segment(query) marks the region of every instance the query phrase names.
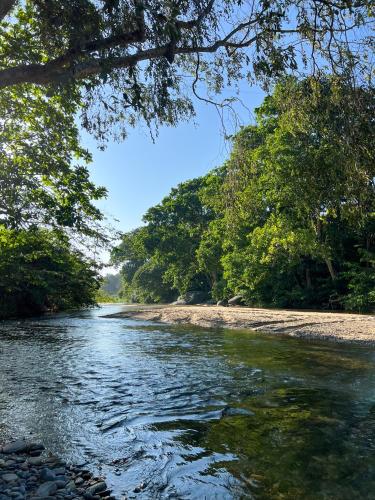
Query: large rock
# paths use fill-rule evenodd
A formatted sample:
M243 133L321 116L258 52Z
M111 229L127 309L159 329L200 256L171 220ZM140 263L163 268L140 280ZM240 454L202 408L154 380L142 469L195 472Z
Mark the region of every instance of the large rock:
M176 306L183 305L187 305L187 303L185 299L179 297L176 301L172 302L172 305L178 305Z
M190 291L185 294L178 297L176 301L171 304L174 305L189 305L198 304L204 302L207 298L207 292L201 291Z
M228 306L228 301L225 299L221 300L219 300L216 305L219 306Z
M7 444L2 447L0 451L5 454L22 453L27 453L35 451L39 451L44 449L43 445L39 443L34 443L29 441L23 440L18 440L11 443Z
M52 481L47 481L49 482L42 483L38 488L36 491L36 496L45 497L52 496L57 491L58 487L56 483Z
M204 302L207 298L207 292L201 291L190 291L185 294L185 299L189 305L192 304L196 304Z
M236 305L240 305L243 304L243 299L242 295L237 295L228 300L228 305L232 306Z
M103 481L99 481L101 482L96 483L88 488L86 491L89 495L93 495L93 496L107 489L107 486L105 482Z

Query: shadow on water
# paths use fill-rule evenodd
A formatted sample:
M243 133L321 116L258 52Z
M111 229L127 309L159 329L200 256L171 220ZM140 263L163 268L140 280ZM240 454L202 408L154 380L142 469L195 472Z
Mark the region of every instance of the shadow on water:
M100 316L117 311L120 306L108 306L103 309L23 321L10 321L0 323L0 439L13 435L36 435L50 449L71 461L87 464L95 471L104 473L118 495L126 493L137 498L221 499L242 498L269 499L361 499L375 498L375 349L367 347L303 341L289 338L268 336L247 331L213 330L184 326L169 326Z

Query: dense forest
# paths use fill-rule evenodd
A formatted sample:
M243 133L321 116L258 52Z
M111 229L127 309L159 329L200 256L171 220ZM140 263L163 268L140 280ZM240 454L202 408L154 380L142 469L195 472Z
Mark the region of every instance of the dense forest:
M113 251L113 262L122 266L122 297L145 302L169 301L192 290L214 300L241 293L246 303L301 307L334 307L362 311L374 306L374 142L372 64L373 50L371 1L272 1L239 2L230 0L134 1L121 0L23 1L8 0L0 4L0 318L95 305L101 279L97 255L118 240L118 234L111 229L95 203L107 194L105 187L95 186L88 173L92 155L81 145L81 131L90 133L102 150L110 140L125 140L130 127L145 126L155 140L160 126L173 126L194 116L197 100L216 107L224 124L226 112L236 113L241 85L258 85L270 94L257 112L257 123L244 128L233 137L233 151L226 164L201 178L183 183L144 216L145 225L123 237L120 245Z
M123 236L121 244L113 251L113 263L122 263L122 295L125 299L140 302L169 302L192 291L202 291L200 298L219 300L240 294L246 304L263 306L343 309L355 311L367 311L375 308L375 170L374 95L372 90L361 88L353 90L332 78L299 80L288 78L278 84L256 112L256 123L244 128L234 136L231 156L225 164L202 177L182 183L157 205L149 209L144 217L145 225Z

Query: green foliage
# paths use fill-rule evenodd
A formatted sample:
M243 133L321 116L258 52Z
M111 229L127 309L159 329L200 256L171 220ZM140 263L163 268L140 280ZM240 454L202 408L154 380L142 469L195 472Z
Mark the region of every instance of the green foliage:
M145 216L146 226L124 236L123 242L113 255L121 255L121 249L128 249L119 260L125 261L122 272L130 294L135 288L145 295L160 282L182 295L189 290L210 290L213 299L229 298L230 294L242 294L248 304L287 307L344 308L361 312L374 309L375 269L373 256L375 236L374 215L375 211L374 110L374 93L372 88L360 87L354 90L342 80L327 77L318 82L312 79L300 81L288 77L279 83L256 112L256 124L242 129L234 138L232 154L224 166L200 178L181 184L158 205L150 209ZM157 279L141 269L158 265ZM158 300L157 293L152 292L152 301ZM132 280L137 276L137 288Z
M203 2L199 0L139 1L49 0L45 2L27 0L23 2L12 2L15 7L8 20L4 6L0 23L0 87L21 86L26 83L64 88L77 84L81 90L82 104L81 112L82 124L102 142L106 141L110 132L120 139L126 135L127 126L135 126L142 119L151 129L163 124L173 125L194 115L192 95L197 96L196 82L208 98L243 80L269 85L274 79L291 72L316 74L319 67L330 67L335 74L349 74L363 80L371 70L372 45L371 40L371 0L332 3L309 0L300 3L283 0L253 1L250 7L236 0ZM193 91L186 82L196 75ZM223 105L231 105L234 97L228 97Z
M111 295L117 295L121 287L121 278L119 274L108 274L104 276L103 281L101 286L101 290Z
M360 262L352 263L348 263L347 266L350 269L344 273L345 276L348 280L348 293L344 299L344 304L347 309L362 312L370 310L375 310L375 274L374 270L375 266L375 253L361 249L360 253L361 257Z
M35 314L39 314L47 310L62 310L95 305L95 295L100 283L95 264L91 262L80 252L72 248L67 239L61 232L43 229L15 230L0 226L0 318Z
M373 245L375 235L372 220L375 199L373 180L375 176L373 123L374 97L372 89L359 88L355 90L332 77L318 82L310 80L300 82L289 78L277 86L272 96L268 96L257 112L257 125L243 129L235 139L234 150L228 165L228 174L225 187L229 201L225 216L230 232L230 238L226 245L227 252L223 259L224 275L233 291L243 293L249 303L302 307L345 307L356 310L371 309L370 293L374 266L368 263L365 270L357 250ZM361 296L358 287L345 269L350 263L369 277ZM362 286L367 280L358 279Z
M122 242L112 253L113 263L124 263L121 271L124 289L123 294L135 301L148 302L169 301L190 290L209 290L218 281L221 270L219 250L220 244L219 233L214 224L211 228L212 234L216 233L217 237L215 245L218 259L210 256L212 241L207 232L211 222L216 225L215 198L224 177L222 168L203 177L182 183L157 205L149 209L144 217L145 226L123 236ZM206 233L207 239L202 239Z
M90 181L87 166L92 157L79 143L78 129L75 123L75 116L79 107L80 95L73 87L60 92L55 89L42 90L34 86L26 85L21 87L3 89L0 94L0 114L5 117L4 125L0 131L0 223L8 228L19 229L41 224L60 228L64 227L91 236L100 236L97 225L104 217L92 202L106 195L106 189L96 186Z

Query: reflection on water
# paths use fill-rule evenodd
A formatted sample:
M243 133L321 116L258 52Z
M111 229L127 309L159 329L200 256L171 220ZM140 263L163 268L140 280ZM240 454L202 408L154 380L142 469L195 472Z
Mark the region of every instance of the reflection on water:
M367 347L311 342L239 331L217 330L170 326L99 317L106 313L115 312L120 306L108 306L100 310L25 321L0 323L0 438L32 434L40 438L48 448L70 461L85 463L95 471L102 470L117 494L127 493L131 498L225 499L238 498L273 499L375 499L375 350Z

